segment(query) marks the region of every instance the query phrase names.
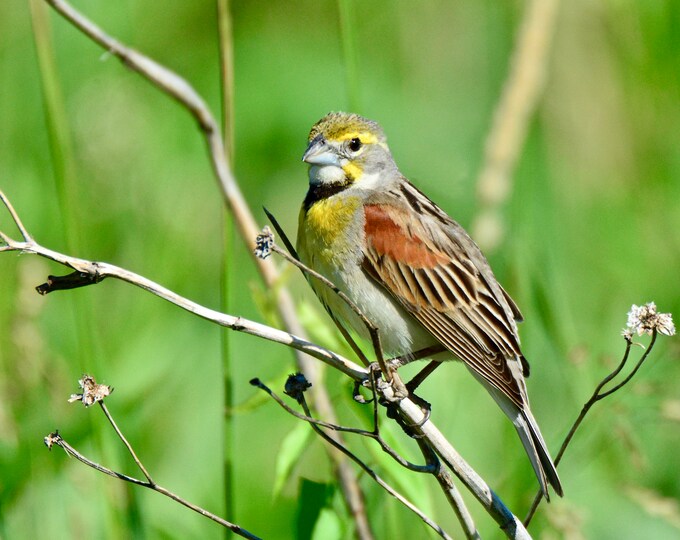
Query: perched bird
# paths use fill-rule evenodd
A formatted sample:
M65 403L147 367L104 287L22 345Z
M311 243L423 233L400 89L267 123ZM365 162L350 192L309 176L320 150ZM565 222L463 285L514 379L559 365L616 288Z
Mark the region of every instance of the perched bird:
M557 494L562 495L561 483L538 426L531 412L524 377L529 375L529 367L521 352L516 322L523 320L518 307L497 281L485 257L464 229L405 178L396 166L380 124L355 114L333 112L321 119L312 127L303 160L309 164L309 188L301 209L296 249L302 262L334 282L378 329L385 351L401 357L401 363L421 357L418 352L437 346L443 351L432 359L438 361L459 359L486 389L513 423L525 448L545 496L549 483ZM313 289L332 316L365 336L368 332L359 317L333 291L311 278Z

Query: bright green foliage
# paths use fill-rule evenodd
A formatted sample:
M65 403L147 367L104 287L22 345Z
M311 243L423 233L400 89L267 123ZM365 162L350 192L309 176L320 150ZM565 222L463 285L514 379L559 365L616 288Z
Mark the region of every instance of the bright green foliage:
M533 371L528 383L532 407L550 447L556 449L591 390L624 351L621 333L629 306L654 300L661 311L680 317L680 8L677 0L562 1L545 88L516 169L511 197L503 209L505 240L489 257L498 277L516 299L526 319L519 332ZM221 444L223 411L219 329L125 284L108 280L96 286L39 297L32 288L63 269L26 255L0 254L0 538L223 538L220 527L151 491L125 486L42 446L42 438L54 429L91 458L123 472L137 473L98 409L66 403L84 370L116 388L107 405L157 482L220 515L224 506ZM477 215L475 187L496 102L501 94L523 2L442 2L344 1L342 7L353 27L342 34L337 2L258 2L233 0L235 76L235 174L263 226L265 205L294 239L298 208L306 190L306 169L300 161L309 127L325 113L358 104L361 113L382 123L397 163L413 182L467 228ZM65 123L58 125L69 165L53 160L44 100L28 1L0 1L0 187L11 198L29 230L45 246L130 268L204 305L219 307L221 201L198 128L187 113L51 12L48 18ZM530 530L539 538L677 538L680 533L680 370L678 338L659 337L658 347L629 388L595 406L559 468L566 496L541 509ZM264 538L352 536L350 520L338 494L322 442L314 436L276 498L277 454L298 422L269 399L253 407L251 377L272 381L295 369L290 351L236 333L231 340L234 392L235 521ZM522 516L538 486L511 425L461 366L445 365L420 390L433 407L433 420L516 513ZM215 6L209 2L94 0L77 4L106 31L187 77L213 108L220 106ZM360 473L376 538L425 538L425 526ZM238 244L230 255L234 314L263 321L251 284L258 280L246 248ZM410 496L428 490L423 506L456 538L461 532L434 479L420 476ZM344 378L326 374L341 423L365 426L371 414L347 398L350 389ZM355 450L398 489L408 489L407 474L382 464L388 457L347 435ZM484 539L501 537L494 523L468 498ZM299 302L315 302L297 271L287 280ZM392 436L412 461L420 461L416 445L396 430ZM319 319L304 313L311 326L328 322L319 307ZM14 234L5 213L0 212L0 228Z

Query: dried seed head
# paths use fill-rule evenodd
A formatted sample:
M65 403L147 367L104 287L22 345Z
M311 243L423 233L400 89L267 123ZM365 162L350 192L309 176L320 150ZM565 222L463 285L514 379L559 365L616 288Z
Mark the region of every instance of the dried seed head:
M79 386L84 390L81 394L72 394L68 401L70 402L81 401L86 407L90 406L99 401L103 401L103 399L109 396L113 389L109 386L101 384L97 384L93 376L85 375L78 382Z
M257 235L256 240L256 246L254 252L255 256L261 259L265 259L271 254L272 246L274 243L274 236L269 226L265 226L262 230L260 234Z
M646 334L652 335L654 331L664 335L671 336L675 334L675 327L670 313L658 313L654 301L641 306L633 305L628 314L627 328L622 333L623 337L629 341L631 340L634 333L638 335Z

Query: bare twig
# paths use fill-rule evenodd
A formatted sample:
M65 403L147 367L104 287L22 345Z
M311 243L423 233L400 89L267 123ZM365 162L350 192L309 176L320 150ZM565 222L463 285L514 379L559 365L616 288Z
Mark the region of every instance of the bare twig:
M630 381L638 371L642 364L648 357L656 341L658 333L654 331L649 345L633 369L625 379L612 388L598 395L596 401L598 401L610 395L620 389ZM631 342L628 341L626 355L631 346Z
M437 480L450 505L456 514L465 534L467 540L478 540L480 536L475 525L472 517L464 502L461 494L456 487L452 477L448 470L442 467L441 463L436 454L425 439L421 438L415 438L427 462L433 469L432 473Z
M271 251L283 257L286 261L300 269L302 273L312 277L318 280L342 299L359 318L368 330L379 365L388 378L389 374L384 362L384 358L379 333L379 329L367 318L356 304L342 291L335 284L319 273L307 266L298 259L288 254L282 249L272 240L270 247ZM337 322L335 316L331 313L333 320ZM363 353L360 358L366 360Z
M102 400L99 404L114 430L126 447L137 465L144 475L150 485L156 485L149 473L139 458L131 445L120 430L105 404Z
M376 440L384 451L403 467L415 472L426 473L434 473L434 468L429 465L417 465L407 460L398 454L397 451L390 447L379 434L376 427L372 432L364 429L337 425L314 418L309 415L302 414L288 406L281 398L257 378L250 381L250 384L261 389L271 396L285 411L299 419L314 425L337 431L354 434L370 438Z
M80 401L86 408L98 402L117 435L125 445L137 465L147 479L149 484L155 484L150 475L117 425L105 404L104 400L113 392L113 388L107 385L97 383L95 379L92 375L84 375L78 382L82 389L82 393L76 394L72 394L68 401L73 402Z
M23 224L19 216L11 203L4 193L0 190L0 199L8 211L13 221L17 227L20 232L24 242L32 242L32 238ZM10 238L4 233L0 231L0 237L5 244L10 244Z
M266 227L257 238L256 256L266 257L269 253L260 249L261 238L266 235L270 237L266 240L268 249L280 255L290 263L299 268L307 279L311 275L332 291L349 306L352 311L357 315L368 331L377 361L388 382L392 381L392 373L385 364L384 355L378 328L365 315L355 303L336 285L322 275L310 268L301 261L296 251L285 232L276 219L265 207L265 213L281 238L289 253L287 253L277 246L270 231ZM349 333L331 310L327 308L328 313L346 341L357 355L366 365L370 363Z
M341 371L355 380L364 380L368 375L367 371L353 362L341 356L297 336L247 319L226 314L202 306L140 275L109 263L89 261L66 255L46 248L34 241L26 242L16 241L4 235L6 244L2 249L6 251L15 251L34 254L61 264L91 277L93 281L99 282L109 277L121 280L141 288L175 305L200 317L233 330L253 335L291 347L324 362Z
M71 395L69 402L80 402L87 407L98 403L117 435L123 443L146 478L146 482L111 470L95 463L78 453L59 436L58 432L49 435L44 440L49 449L55 444L61 446L67 453L99 471L135 484L158 491L188 507L217 522L237 532L233 527L241 528L223 519L216 516L197 506L187 502L168 490L157 485L137 455L132 446L125 437L103 401L112 393L113 388L104 384L98 384L92 375L84 375L78 382L82 389L82 393ZM252 537L251 533L246 532L248 538Z
M229 529L236 534L242 537L254 540L259 540L259 538L245 529L239 526L227 521L196 505L184 499L167 489L150 481L144 481L112 470L94 462L78 452L59 435L57 431L45 437L45 443L50 450L53 445L61 447L68 455L75 458L86 465L98 471L118 479L143 487L153 490L166 496L192 510L204 516Z
M114 265L71 257L44 247L34 241L20 243L3 234L7 245L0 249L33 254L52 260L72 269L89 274L100 281L107 277L119 279L141 288L209 321L229 328L291 347L319 360L338 370L359 383L371 376L368 370L337 354L296 335L239 317L221 313L188 300L144 277ZM381 395L391 402L398 402L399 409L409 423L418 426L417 430L420 435L426 438L443 461L464 484L488 512L499 524L507 537L515 539L529 538L523 526L474 470L467 464L430 420L425 421L421 408L408 398L397 399L394 387L378 378L376 386ZM334 416L316 404L321 417L335 423ZM315 381L305 372L313 385ZM351 484L346 482L345 487L351 488Z
M442 528L425 514L416 506L393 488L358 457L347 448L341 445L320 428L316 422L312 421L310 424L313 430L326 441L353 461L363 470L379 485L392 496L414 513L426 524L430 527L441 537L447 539L451 538ZM290 393L298 402L303 407L306 417L311 419L311 413L304 397L304 388L294 395ZM267 389L268 393L274 397L274 393ZM279 398L277 402L282 403Z
M613 380L621 371L627 362L631 348L633 344L632 339L626 339L626 348L622 359L616 368L600 381L590 398L583 406L578 416L572 425L563 442L555 458L554 463L556 467L559 464L566 450L586 416L594 404L617 391L627 384L638 371L642 364L648 357L655 344L657 336L657 330L652 331L652 337L649 345L633 369L624 379L609 390L602 391L606 384ZM543 497L543 492L538 492L535 497L524 521L525 526L529 525Z
M502 238L502 227L499 212L512 191L512 174L525 140L529 124L543 88L546 75L550 47L560 0L532 0L526 4L525 13L510 62L510 69L494 114L493 123L486 140L484 164L477 183L477 189L480 211L473 225L473 236L480 245L487 250L495 248Z

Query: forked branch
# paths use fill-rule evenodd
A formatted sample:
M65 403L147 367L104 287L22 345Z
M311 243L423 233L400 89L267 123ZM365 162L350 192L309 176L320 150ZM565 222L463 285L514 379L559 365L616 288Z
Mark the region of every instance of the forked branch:
M1 237L5 245L0 247L0 251L12 251L38 255L89 276L89 281L100 282L108 277L122 280L145 290L207 320L228 328L282 344L305 353L340 371L354 380L361 383L370 377L370 371L336 353L298 336L244 318L218 312L183 297L144 277L109 263L89 261L66 255L42 246L34 240L18 241L3 233ZM445 464L464 484L499 525L508 538L519 539L529 538L527 531L517 517L513 515L486 483L464 460L430 420L425 417L421 408L408 398L401 398L395 395L394 387L383 380L378 380L376 387L382 398L395 403L404 421L415 426L416 435L424 438ZM2 194L2 199L8 207L12 216L17 215L8 199Z
M259 540L259 538L245 529L222 518L184 499L178 495L154 482L131 445L123 435L104 403L104 399L111 394L112 389L105 385L97 384L93 376L86 375L78 382L84 392L71 396L70 402L81 401L86 407L98 403L120 439L124 444L147 480L142 480L113 470L99 464L86 457L69 444L57 431L50 434L44 438L44 442L49 450L55 445L62 448L69 456L73 457L82 463L100 472L127 482L156 491L209 519L227 528L239 536L253 540Z
M565 438L555 459L555 467L559 464L566 450L589 411L599 401L611 395L622 388L631 381L650 354L656 342L658 334L671 336L675 334L675 327L670 313L658 313L654 301L641 306L633 305L628 315L628 324L622 333L627 344L622 358L617 367L600 381L590 398L584 405ZM614 386L605 390L605 387L619 375L628 361L631 349L634 344L633 339L634 334L640 335L645 334L651 335L650 343L630 373ZM524 522L525 526L529 525L543 497L543 493L539 491L536 495Z
M256 222L230 167L226 148L220 132L218 123L203 99L184 78L130 47L113 38L64 0L46 0L55 10L92 40L150 82L154 86L174 99L194 117L204 134L212 167L242 240L250 246L258 231ZM362 530L367 528L363 497L356 478L347 464L339 454L331 452L330 457L334 463L339 482L348 505ZM279 288L276 305L285 328L291 333L304 338L305 332L297 317L292 299L286 288ZM313 398L316 408L329 417L335 415L331 401L323 385L315 385ZM257 268L266 285L271 288L279 282L279 273L274 266L266 261L255 259ZM297 348L295 354L298 366L312 379L319 380L317 365ZM363 537L369 539L370 534Z

